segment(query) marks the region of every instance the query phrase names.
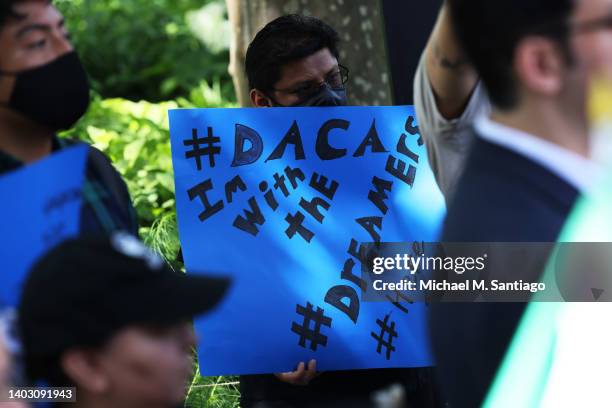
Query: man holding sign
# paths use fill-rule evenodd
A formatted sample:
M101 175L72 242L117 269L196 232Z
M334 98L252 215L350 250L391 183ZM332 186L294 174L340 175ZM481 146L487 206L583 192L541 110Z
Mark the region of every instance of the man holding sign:
M280 110L252 114L235 110L218 112L209 111L210 115L194 116L188 126L182 119L190 115L187 112L170 112L173 156L177 180L179 227L188 270L195 269L199 262L211 262L214 268L237 271L245 266L223 264L223 257L238 258L237 253L225 254L227 246L247 249L254 241L264 242L269 238L260 238L276 224L272 214L263 216L264 206L279 214L285 205L283 200L305 193L297 184L306 183L320 194L307 203L304 196L300 205L307 208L306 212L324 226L334 222L334 214L346 214L341 210L345 204L358 209L335 196L343 182L336 181L334 176L340 174L349 179L360 179L361 172L351 168L351 164L374 170L358 158L377 152L385 162L389 155L379 137L376 119L350 124L347 119L326 120L323 110L305 110L281 112ZM337 34L331 27L314 18L290 15L271 22L257 35L247 51L246 71L251 85L251 100L255 107L346 106L346 85L348 70L338 64ZM405 384L411 400L420 406L431 406L432 395L429 394L427 381L419 370L385 368L386 370L344 371L316 374L317 363L309 358L295 361L296 371L273 375L243 375L241 378L242 407L255 406L257 403L282 404L282 406L314 406L339 403L369 407L371 393L395 383ZM331 308L325 310L306 302L297 306L293 304L289 319L302 319L304 325L313 320L320 328L335 327L340 331L343 322L349 326L357 323L360 310L354 308L346 311L345 322L327 316ZM305 227L304 213L298 212L285 218L291 225L285 233L295 247L284 250L298 257L302 250L297 247L304 244L320 245L323 239ZM239 209L242 197L235 199L245 192L251 195L248 181L255 181L243 177L261 177L264 170L274 172L274 182L259 182L253 186L264 194L262 202L253 197L246 204L248 209L232 223L236 230L225 232L221 219ZM215 197L222 191L225 175L220 174L228 163L222 162L228 149L223 143L234 129L220 126L213 118L217 112L224 123L235 123L235 143L231 167L239 174L225 184L226 205ZM400 106L386 116L381 108L380 119L388 131L392 123L401 122L400 136L402 130L418 137L410 111ZM396 192L413 183L416 167L389 158L387 170L397 177ZM302 118L288 123L287 134L279 143L253 124L261 122L281 126L278 119L290 113ZM290 344L299 342L295 333L304 333L299 343L317 352L327 345L327 337L324 334L312 339L309 345L305 327L294 321ZM348 154L347 149L334 148L324 135L350 129L354 136L343 143L356 142ZM383 215L388 211L384 198L392 185L375 177L375 181L380 189L370 195ZM371 329L378 331L371 336L369 330L364 341L367 348L381 331L380 325L389 324L390 344L395 338L395 314ZM326 301L343 310L342 295L350 287L331 284ZM198 228L209 228L223 240L232 242L224 245L220 240L213 244L219 250L210 255L196 241L209 241L212 236ZM229 368L208 364L209 370L245 370L240 372L263 372L263 362ZM275 309L276 296L284 291L282 283L265 288L275 295L259 292L265 298L268 307ZM374 233L374 224L382 222L382 217L358 218L364 228ZM325 166L314 167L314 174L299 160L334 164L334 169L325 170ZM230 322L218 326L209 321L200 324L204 331L226 330L223 327ZM250 347L257 352L275 347L261 339L261 346L251 342ZM362 368L367 365L357 361L345 361L337 367ZM309 284L324 285L330 280L328 267L328 277L311 277ZM230 316L240 308L238 299L228 299ZM316 143L310 144L308 136L317 132L309 128L321 125ZM275 244L258 244L268 253L275 253ZM345 156L358 159L343 165L334 161ZM387 362L374 363L370 367L398 367ZM258 274L261 257L249 263ZM287 267L287 272L301 273L299 266ZM296 164L290 162L291 152L295 148ZM279 361L271 361L268 368L280 367ZM342 240L340 233L331 233L336 242ZM192 211L197 210L196 218L201 222L193 224ZM401 139L402 147L409 143L406 134ZM262 154L266 150L274 148L266 160ZM202 234L198 240L189 237L193 233ZM427 365L424 359L412 366ZM414 343L414 352L420 348L418 340ZM249 317L257 314L251 305ZM245 279L235 290L241 292ZM394 345L389 344L388 361ZM363 129L357 141L356 129ZM225 346L234 341L228 335ZM203 135L194 126L203 126ZM394 230L400 225L391 226L391 219L388 228ZM351 299L352 308L359 300ZM352 268L352 259L345 263ZM304 267L312 270L314 263ZM244 355L245 362L253 357ZM334 254L344 253L344 247ZM243 170L252 166L260 169ZM183 209L189 205L189 214ZM399 310L396 319L402 318Z
M314 18L295 15L287 15L272 21L257 34L247 51L245 65L251 90L250 94L252 105L256 107L347 106L347 98L345 86L348 79L348 69L338 63L339 54L337 44L339 40L337 32L327 24Z
M49 0L9 0L0 2L0 174L44 158L74 143L57 137L56 132L71 128L87 110L89 103L89 85L86 73L70 41L62 16ZM138 231L136 217L125 183L104 155L90 146L84 189L84 203L81 219L81 231L107 234L117 230L126 230L136 235Z

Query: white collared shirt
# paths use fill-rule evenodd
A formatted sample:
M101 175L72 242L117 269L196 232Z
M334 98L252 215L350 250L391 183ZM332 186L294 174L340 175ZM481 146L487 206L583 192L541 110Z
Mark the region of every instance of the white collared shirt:
M481 115L475 122L475 128L478 136L490 143L504 147L529 159L547 169L583 193L589 191L597 180L601 172L595 163L567 149L536 136L495 122L485 115Z

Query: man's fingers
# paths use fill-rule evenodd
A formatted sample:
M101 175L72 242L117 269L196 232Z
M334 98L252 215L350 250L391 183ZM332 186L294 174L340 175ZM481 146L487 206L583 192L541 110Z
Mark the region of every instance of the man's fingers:
M316 372L316 360L312 359L311 359L308 364L308 371L312 372Z
M292 371L284 373L285 375L290 376L295 376L299 375L304 371L305 367L305 366L304 362L300 362L297 367L296 371Z
M276 375L281 381L294 384L300 384L302 383L305 370L305 366L304 362L300 362L297 367L296 371L277 374Z
M308 384L313 379L317 376L316 367L316 359L315 361L314 359L309 361L308 366L308 370L305 371L304 376L304 380L305 384Z
M296 385L308 385L312 379L314 379L318 374L316 371L316 360L313 359L308 362L307 366L303 361L299 363L296 371L277 374L275 375L279 380Z

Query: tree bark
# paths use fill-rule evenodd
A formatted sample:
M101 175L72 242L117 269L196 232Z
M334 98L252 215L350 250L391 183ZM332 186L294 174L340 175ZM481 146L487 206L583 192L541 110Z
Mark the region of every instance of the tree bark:
M233 34L229 71L233 78L239 103L243 106L250 106L249 91L244 70L244 59L248 45L257 32L267 23L280 15L294 13L309 15L319 18L332 26L339 32L341 40L340 49L340 63L348 67L350 71L348 87L349 105L392 105L392 96L389 69L385 41L384 19L382 14L380 0L226 0Z

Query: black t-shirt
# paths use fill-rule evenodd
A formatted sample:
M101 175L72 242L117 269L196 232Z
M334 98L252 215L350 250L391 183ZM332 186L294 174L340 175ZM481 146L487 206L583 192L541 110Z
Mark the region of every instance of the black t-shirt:
M359 401L368 404L372 393L398 383L404 386L409 400L418 402L418 406L427 407L433 407L437 406L430 368L416 369L379 369L323 372L306 386L300 386L284 383L271 374L263 375L245 375L240 377L241 406L247 408L252 406L259 402L285 402L287 407L298 406L305 402L329 403L333 401L353 401L356 405Z

